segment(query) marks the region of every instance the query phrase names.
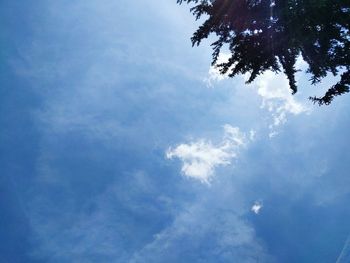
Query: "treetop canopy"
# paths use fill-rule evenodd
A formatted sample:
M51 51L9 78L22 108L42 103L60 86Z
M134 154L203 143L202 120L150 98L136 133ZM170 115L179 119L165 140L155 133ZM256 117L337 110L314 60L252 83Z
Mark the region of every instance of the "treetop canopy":
M241 74L250 73L247 83L252 82L259 75L268 70L276 72L284 71L289 81L289 85L293 93L297 93L297 87L295 77L296 70L295 66L297 58L300 54L308 66L307 72L312 76L310 80L313 84L320 82L327 74L340 75L340 81L333 86L320 98L314 97L310 99L319 104L330 104L335 96L350 92L350 35L349 31L350 17L350 0L177 0L179 4L186 2L195 4L191 9L197 20L204 15L206 19L194 34L191 40L193 45L198 45L213 32L219 38L211 44L213 48L213 57L212 64L217 66L222 74L227 73L231 77ZM216 64L221 50L226 45L231 53L229 60L224 63Z

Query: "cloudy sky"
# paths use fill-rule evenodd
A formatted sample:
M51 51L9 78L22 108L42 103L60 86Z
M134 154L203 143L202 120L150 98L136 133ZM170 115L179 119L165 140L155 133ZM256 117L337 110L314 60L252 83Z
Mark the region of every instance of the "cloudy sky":
M297 75L300 91L296 96L290 96L285 77L268 72L249 85L244 85L245 75L231 79L218 75L216 69L210 67L211 53L209 40L199 47L191 48L190 38L197 25L186 6L178 6L175 0L48 0L8 1L0 2L0 262L8 263L64 262L170 263L174 262L307 263L350 262L350 203L349 97L344 95L329 106L318 107L308 101L308 96L321 94L335 80L330 76L321 85L314 87L308 84L309 76L301 72ZM305 70L306 64L299 59L298 67ZM220 59L225 60L228 54L222 54Z

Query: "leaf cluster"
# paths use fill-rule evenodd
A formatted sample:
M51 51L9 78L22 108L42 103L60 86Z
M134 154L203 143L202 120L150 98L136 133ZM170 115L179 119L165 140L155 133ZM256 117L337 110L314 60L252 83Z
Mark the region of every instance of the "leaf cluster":
M340 76L340 81L330 88L322 98L309 98L320 105L331 103L334 97L350 91L350 35L349 31L350 17L350 0L176 0L179 4L184 2L194 4L191 11L197 19L205 17L203 24L198 28L191 39L193 45L198 45L211 34L217 35L217 40L211 44L213 49L213 55L212 65L216 64L221 50L225 45L230 51L230 57L227 62L216 65L222 74L227 73L231 77L241 74L250 73L248 83L252 82L259 75L268 70L275 72L282 71L287 77L293 94L297 92L297 86L295 76L297 71L295 65L299 54L308 65L307 71L311 76L310 83L315 84L319 82L329 73Z

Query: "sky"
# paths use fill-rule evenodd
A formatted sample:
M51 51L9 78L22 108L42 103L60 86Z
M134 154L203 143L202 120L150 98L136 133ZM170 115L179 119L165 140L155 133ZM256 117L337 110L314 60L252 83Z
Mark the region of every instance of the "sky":
M198 47L191 48L190 36L201 23L195 21L186 5L178 6L175 0L54 0L0 1L0 263L79 262L156 263L168 262L263 263L350 262L350 199L349 104L347 95L336 98L330 106L315 106L306 98L321 94L336 80L330 76L317 86L309 86L309 76L301 71L298 76L299 93L291 96L285 76L267 72L250 85L244 85L246 76L231 78L220 75L215 67L210 67L211 58L210 39ZM305 70L307 65L299 58L298 68ZM219 60L227 60L227 54L222 53Z

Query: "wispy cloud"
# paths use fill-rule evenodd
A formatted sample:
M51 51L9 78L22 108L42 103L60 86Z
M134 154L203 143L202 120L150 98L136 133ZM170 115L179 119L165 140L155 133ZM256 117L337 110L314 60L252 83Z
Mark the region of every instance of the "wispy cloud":
M346 240L343 248L336 262L337 263L343 263L350 262L350 236L348 236L347 240Z
M171 262L180 262L185 258L192 262L230 262L233 260L239 262L251 263L258 262L274 262L272 257L268 256L263 245L256 238L254 228L240 217L239 200L235 201L237 197L233 192L222 195L214 190L213 195L206 193L207 197L189 206L176 216L172 224L154 236L154 239L140 250L136 252L133 258L130 262L134 263L149 262L169 262L169 255L171 255ZM225 203L221 198L227 195L233 199L230 205L231 209L224 209ZM211 240L206 245L201 242L206 239Z
M245 134L241 132L239 128L226 124L224 127L224 135L222 141L216 145L209 140L201 139L187 144L183 143L174 148L169 148L166 153L166 158L171 159L176 157L180 159L183 163L181 170L184 175L198 180L204 183L210 183L210 181L214 175L214 171L216 167L221 166L229 165L233 159L237 158L240 148L246 145L249 140ZM250 137L255 133L251 132Z

